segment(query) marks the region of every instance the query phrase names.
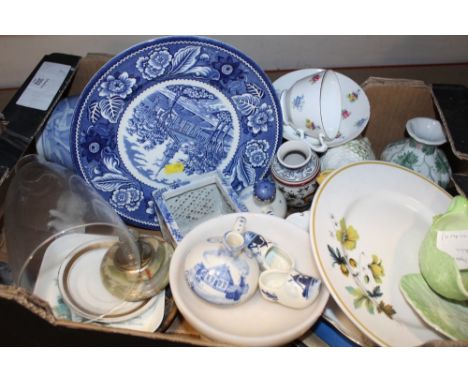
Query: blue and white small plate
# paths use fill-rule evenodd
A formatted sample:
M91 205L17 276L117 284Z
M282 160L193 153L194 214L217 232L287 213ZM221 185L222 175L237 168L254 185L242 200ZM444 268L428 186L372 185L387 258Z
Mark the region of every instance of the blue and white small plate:
M190 183L192 176L215 170L220 170L234 190L238 192L266 174L282 135L282 119L279 104L271 83L261 69L249 58L235 49L215 40L197 37L166 37L139 44L119 54L100 69L85 88L78 103L72 126L72 158L79 173L108 200L126 222L147 228L160 229L151 195L154 190L173 189Z

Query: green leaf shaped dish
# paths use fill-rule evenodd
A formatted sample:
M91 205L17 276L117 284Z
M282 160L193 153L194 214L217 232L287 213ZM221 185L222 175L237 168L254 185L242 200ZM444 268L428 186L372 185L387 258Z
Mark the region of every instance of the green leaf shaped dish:
M422 275L431 288L440 295L449 299L460 301L468 301L468 269L460 270L454 258L447 253L439 249L437 245L438 232L443 231L459 231L468 230L468 199L457 195L453 199L446 213L435 217L433 223L420 248L419 255L420 268Z
M464 340L468 339L468 306L466 302L462 302L445 299L433 291L428 285L421 274L409 274L402 277L400 283L400 288L407 301L412 307L426 323L452 340Z

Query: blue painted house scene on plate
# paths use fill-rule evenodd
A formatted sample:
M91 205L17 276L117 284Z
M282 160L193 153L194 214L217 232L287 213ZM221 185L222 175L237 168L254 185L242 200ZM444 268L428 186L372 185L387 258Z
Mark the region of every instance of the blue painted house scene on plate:
M111 59L92 79L81 95L73 121L72 138L72 155L75 166L82 176L107 199L124 220L131 224L159 230L159 222L152 206L152 192L156 190L174 189L190 183L192 176L218 170L236 192L240 191L265 175L281 139L282 119L277 99L271 84L263 72L252 60L233 48L211 39L195 37L167 37L139 44Z

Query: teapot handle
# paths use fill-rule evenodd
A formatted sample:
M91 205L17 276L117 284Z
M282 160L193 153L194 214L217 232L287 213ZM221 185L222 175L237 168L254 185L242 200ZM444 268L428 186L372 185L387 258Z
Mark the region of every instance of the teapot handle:
M246 218L242 216L241 216L236 219L236 220L233 227L233 231L243 234L245 229L246 222Z

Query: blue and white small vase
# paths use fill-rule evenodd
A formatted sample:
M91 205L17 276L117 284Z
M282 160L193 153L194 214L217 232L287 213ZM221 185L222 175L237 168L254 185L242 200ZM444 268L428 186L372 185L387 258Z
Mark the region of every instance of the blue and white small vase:
M213 304L230 305L244 302L250 298L257 290L259 274L259 268L256 260L246 249L243 231L235 226L233 230L225 233L221 241L207 240L194 247L186 257L185 266L185 278L190 288L202 299Z
M298 208L307 207L310 203L317 187L316 178L320 169L320 161L318 156L310 147L306 142L296 140L283 143L280 147L272 164L272 175L274 180L285 197L287 202L288 206Z
M71 157L70 142L71 127L73 116L79 96L70 97L64 98L57 104L47 122L43 131L36 142L36 150L38 155L49 161L56 163L73 170L74 169Z

